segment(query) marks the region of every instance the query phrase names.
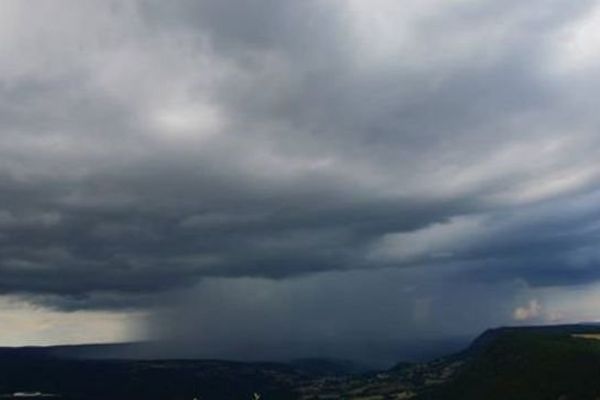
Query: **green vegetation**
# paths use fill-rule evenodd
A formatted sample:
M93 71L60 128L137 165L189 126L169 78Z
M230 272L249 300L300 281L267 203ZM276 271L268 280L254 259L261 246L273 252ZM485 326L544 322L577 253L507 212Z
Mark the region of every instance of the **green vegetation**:
M481 348L471 354L464 368L453 380L431 392L423 394L420 399L468 400L472 399L501 400L551 400L591 400L600 399L600 341L574 336L567 332L547 332L542 329L514 329L499 333Z

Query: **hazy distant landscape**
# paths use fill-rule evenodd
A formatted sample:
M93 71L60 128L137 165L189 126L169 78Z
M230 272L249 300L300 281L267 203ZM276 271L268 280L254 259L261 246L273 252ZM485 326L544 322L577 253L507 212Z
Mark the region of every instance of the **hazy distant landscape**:
M420 363L401 362L387 370L367 370L354 363L341 360L309 359L291 361L286 363L262 362L249 363L213 360L140 360L124 359L102 360L87 358L83 354L100 354L104 351L125 351L123 347L107 345L43 348L0 348L0 393L7 398L51 397L76 400L95 399L204 399L209 400L250 399L258 392L262 399L305 400L396 400L412 398L417 400L526 399L594 400L600 396L600 342L596 338L600 333L600 326L580 324L560 326L501 328L486 331L462 351Z

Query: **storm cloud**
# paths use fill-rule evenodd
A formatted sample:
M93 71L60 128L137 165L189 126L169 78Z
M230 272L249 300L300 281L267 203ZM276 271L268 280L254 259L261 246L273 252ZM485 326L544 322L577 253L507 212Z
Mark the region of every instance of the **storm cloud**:
M600 117L597 111L600 5L593 1L394 1L382 0L234 1L64 1L4 1L0 6L0 284L0 292L61 309L153 309L180 302L176 309L189 316L198 304L206 313L191 319L195 325L235 326L235 315L221 309L263 290L275 297L254 304L265 329L291 309L299 309L294 327L306 320L318 302L336 335L371 326L363 341L391 332L400 336L418 335L415 307L434 322L446 315L459 320L464 307L488 293L493 297L468 325L472 330L510 319L523 291L588 284L598 280ZM391 320L350 318L353 310L377 306L399 309ZM389 298L344 302L366 281L361 299L377 297L378 288L388 285ZM327 336L318 323L306 325L315 341ZM287 295L296 298L284 311L270 308ZM462 333L433 322L423 329ZM181 320L182 329L173 336L198 334ZM157 312L157 320L172 320L171 309ZM246 333L263 338L273 328ZM414 288L433 279L436 283L421 291ZM435 308L430 296L445 298ZM212 338L224 335L216 327Z

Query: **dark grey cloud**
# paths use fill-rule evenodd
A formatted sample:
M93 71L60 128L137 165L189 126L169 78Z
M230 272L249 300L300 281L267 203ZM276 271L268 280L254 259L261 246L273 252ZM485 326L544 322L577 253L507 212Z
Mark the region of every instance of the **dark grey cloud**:
M594 102L598 87L596 39L600 10L595 2L547 1L372 1L149 1L103 2L38 2L35 7L11 0L2 5L0 36L4 54L0 67L0 293L22 295L58 308L155 308L167 301L192 323L173 335L186 336L206 319L214 326L233 326L245 298L277 285L275 300L291 296L298 299L278 311L261 302L253 304L265 329L246 335L257 338L276 328L278 316L299 307L293 327L308 319L316 303L332 307L307 328L318 343L322 319L329 319L337 338L364 324L374 328L359 339L364 342L387 331L406 337L434 329L442 312L459 320L467 303L494 293L464 326L471 330L510 319L517 297L533 288L564 287L597 281L598 193L599 120ZM372 321L353 320L354 311L379 305L399 307L392 330L382 316ZM431 288L378 296L378 280L390 273L394 282L409 287L436 278ZM414 300L437 295L444 299L433 303L421 331L414 320L400 324L415 308ZM212 302L232 303L229 313L216 304L195 318L189 304ZM363 279L372 280L361 297L354 296ZM169 311L160 311L157 320L170 319Z

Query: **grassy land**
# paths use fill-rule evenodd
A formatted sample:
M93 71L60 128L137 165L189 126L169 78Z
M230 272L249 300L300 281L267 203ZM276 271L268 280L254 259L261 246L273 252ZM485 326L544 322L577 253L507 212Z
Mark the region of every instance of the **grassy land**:
M502 399L521 400L570 400L593 400L600 399L600 341L588 339L600 337L600 333L580 334L547 333L531 331L516 331L500 335L479 352L475 354L453 381L434 391L421 395L422 399L466 400L475 399L498 400Z

